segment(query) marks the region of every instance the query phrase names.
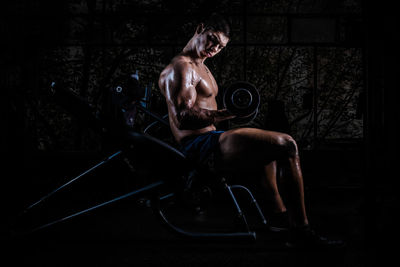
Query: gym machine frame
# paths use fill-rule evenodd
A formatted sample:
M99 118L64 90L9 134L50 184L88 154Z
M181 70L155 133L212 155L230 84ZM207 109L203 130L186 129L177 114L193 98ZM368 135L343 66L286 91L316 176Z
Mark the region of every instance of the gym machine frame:
M151 206L154 213L159 220L168 230L181 237L195 239L233 239L256 240L256 233L250 229L246 217L235 196L234 191L238 189L243 190L249 195L251 202L255 207L263 224L268 224L255 198L249 189L241 185L229 185L223 177L220 177L220 184L228 193L231 199L236 212L237 218L239 218L241 223L241 230L236 232L226 233L217 233L197 232L187 231L173 224L169 221L167 216L160 206L160 202L175 195L173 192L160 197L156 191L169 183L162 179L130 192L80 211L74 213L55 220L37 227L30 231L30 233L39 231L59 223L100 208L121 200L131 198L145 193L149 193L151 197ZM138 144L142 146L147 143L165 150L174 155L191 167L188 171L183 171L183 175L188 175L189 171L194 171L197 167L184 156L181 152L170 145L148 134L147 131L159 123L169 127L169 123L165 119L167 116L162 117L150 111L141 105L141 102L137 102L133 106L156 120L152 123L142 133L131 131L128 132L128 142L131 144L128 152L124 149L118 150L98 163L42 197L37 201L28 206L21 214L27 213L33 208L46 201L52 196L101 166L108 163L113 159L130 153L135 153L134 149Z

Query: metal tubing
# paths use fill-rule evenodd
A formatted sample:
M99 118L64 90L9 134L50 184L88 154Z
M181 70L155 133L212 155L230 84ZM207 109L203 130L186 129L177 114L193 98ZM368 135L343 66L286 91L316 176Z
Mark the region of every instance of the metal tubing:
M191 238L200 239L210 239L219 238L236 239L240 238L241 239L247 239L252 241L256 240L256 233L254 232L245 232L223 233L206 233L192 232L188 232L171 224L160 209L158 209L158 214L157 214L164 223L171 230L175 233L182 236Z
M88 212L93 210L104 206L115 202L129 197L142 192L147 191L154 188L164 184L164 182L163 181L159 181L134 191L128 193L110 200L99 204L84 210L75 213L62 218L49 223L43 225L32 230L32 232L34 232L50 226L55 224L77 216Z
M246 190L250 196L252 200L252 202L255 206L259 214L264 225L268 224L263 213L258 203L251 192L247 187L240 185L232 185L230 186L232 189L236 188L240 188Z
M122 153L122 151L119 151L100 162L84 172L80 174L66 183L57 188L41 198L37 201L26 208L23 212L24 213L25 213L30 209L42 202L49 197L77 180L83 176L89 173L97 168L102 165L106 163L113 158Z
M240 207L236 199L236 198L233 193L230 186L226 184L225 185L231 197L238 212L239 218L241 218L247 230L248 231L249 231L249 227L245 216Z

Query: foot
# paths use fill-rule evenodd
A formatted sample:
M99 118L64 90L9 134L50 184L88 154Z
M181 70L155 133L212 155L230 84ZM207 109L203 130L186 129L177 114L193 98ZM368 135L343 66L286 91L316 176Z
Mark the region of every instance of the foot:
M267 219L267 223L268 229L272 232L277 232L288 231L289 229L289 217L287 212L278 212L280 213L275 213L270 215Z
M285 246L292 248L338 248L344 246L344 242L340 240L330 240L317 234L314 230L312 230L308 224L306 226L294 228L295 229L290 229L289 234L289 239Z

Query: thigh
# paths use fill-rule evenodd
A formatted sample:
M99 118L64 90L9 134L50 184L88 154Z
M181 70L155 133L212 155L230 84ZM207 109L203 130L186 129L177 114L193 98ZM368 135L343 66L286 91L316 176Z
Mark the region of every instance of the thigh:
M226 167L236 169L261 167L273 161L284 157L287 149L286 149L285 144L292 139L289 135L283 133L253 128L239 128L224 132L219 138L222 164Z

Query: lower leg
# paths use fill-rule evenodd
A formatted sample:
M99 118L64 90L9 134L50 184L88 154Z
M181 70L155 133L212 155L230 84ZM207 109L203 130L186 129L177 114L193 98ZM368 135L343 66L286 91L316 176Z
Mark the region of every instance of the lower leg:
M262 185L267 192L267 196L272 203L272 212L275 213L285 212L286 208L279 192L277 181L277 164L275 160L264 167L264 174L265 174L261 182Z
M305 204L304 191L304 186L302 172L301 170L299 157L296 155L288 159L288 164L287 168L289 172L288 177L285 177L285 181L286 189L288 192L288 199L290 202L289 209L292 221L293 226L297 227L300 226L308 225L308 220L306 212Z
M219 141L222 161L224 165L233 169L241 169L258 168L259 164L264 166L265 176L263 183L265 188L276 204L276 211L283 211L286 209L284 204L278 191L276 176L276 162L271 164L271 159L285 159L289 164L288 169L291 175L287 181L288 187L286 191L288 199L292 200L287 210L293 215L293 221L295 225L304 225L309 223L305 211L303 181L298 154L298 150L297 145L293 138L286 134L251 128L240 128L227 131L221 134Z

